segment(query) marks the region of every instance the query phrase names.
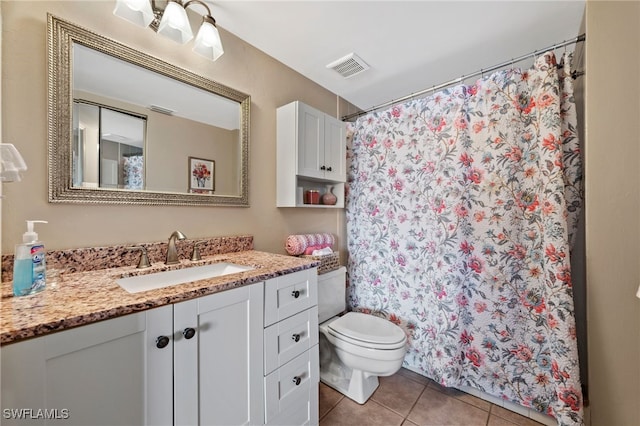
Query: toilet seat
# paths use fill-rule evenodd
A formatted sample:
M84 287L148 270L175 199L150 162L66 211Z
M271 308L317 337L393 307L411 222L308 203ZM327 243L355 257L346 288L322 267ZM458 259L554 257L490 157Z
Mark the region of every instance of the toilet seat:
M404 346L406 342L406 336L403 330L396 325L385 319L374 316L356 312L349 312L343 316L329 323L327 327L328 331L336 338L351 344L372 349L390 350L397 349Z

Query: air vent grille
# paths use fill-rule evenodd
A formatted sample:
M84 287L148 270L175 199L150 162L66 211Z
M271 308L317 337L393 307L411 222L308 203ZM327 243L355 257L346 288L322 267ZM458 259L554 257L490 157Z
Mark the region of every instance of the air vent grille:
M161 106L155 105L154 106L153 104L149 106L149 109L155 112L156 112L168 115L172 115L176 112L175 111Z
M327 65L326 67L334 70L344 77L348 78L360 73L371 68L362 59L353 53L351 53Z

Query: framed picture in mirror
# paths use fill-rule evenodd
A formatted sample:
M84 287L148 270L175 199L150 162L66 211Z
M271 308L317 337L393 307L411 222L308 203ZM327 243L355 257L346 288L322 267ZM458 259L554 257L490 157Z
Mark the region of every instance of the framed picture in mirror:
M189 175L189 193L208 194L213 194L215 187L215 161L211 160L193 157L188 157Z

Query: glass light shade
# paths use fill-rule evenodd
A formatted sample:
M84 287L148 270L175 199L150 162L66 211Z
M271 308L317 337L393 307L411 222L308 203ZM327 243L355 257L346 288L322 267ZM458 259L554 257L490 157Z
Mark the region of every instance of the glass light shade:
M149 0L117 0L113 13L117 16L142 27L146 27L153 21L154 17L151 5Z
M197 53L205 57L214 61L218 59L224 52L219 33L216 27L212 24L210 22L204 21L201 26L196 37L193 50Z
M170 0L165 9L161 20L157 32L183 45L194 37L191 29L185 9L179 4Z

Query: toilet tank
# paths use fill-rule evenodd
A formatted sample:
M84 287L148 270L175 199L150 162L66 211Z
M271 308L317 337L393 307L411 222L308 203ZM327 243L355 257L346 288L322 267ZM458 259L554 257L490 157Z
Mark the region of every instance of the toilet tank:
M324 274L318 275L318 308L319 324L345 311L346 307L346 267L340 267L339 269Z

